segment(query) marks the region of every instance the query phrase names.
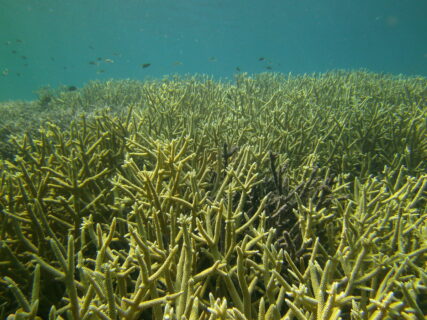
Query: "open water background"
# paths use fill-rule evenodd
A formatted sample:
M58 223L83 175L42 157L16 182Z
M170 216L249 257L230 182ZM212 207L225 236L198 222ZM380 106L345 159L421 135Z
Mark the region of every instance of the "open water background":
M427 0L193 0L0 0L0 101L12 99L33 99L38 88L45 86L57 87L63 85L80 87L90 80L131 78L140 79L160 78L166 75L205 73L217 78L231 78L238 72L258 73L268 71L300 73L325 72L334 69L356 69L365 68L371 71L396 74L427 76Z

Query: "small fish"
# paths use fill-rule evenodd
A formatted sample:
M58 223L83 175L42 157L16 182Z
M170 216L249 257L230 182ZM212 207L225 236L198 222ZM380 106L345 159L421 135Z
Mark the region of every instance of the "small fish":
M106 58L106 59L103 60L107 63L113 63L115 62L111 59Z
M18 52L16 50L12 50L11 53L16 54Z
M211 57L210 57L207 59L211 62L216 62L217 60L217 58L213 56Z
M51 62L52 61L55 61L55 58L54 57L50 57Z
M265 66L265 69L270 70L272 70L272 67L270 66Z
M8 76L9 72L9 68L8 70L7 68L3 70L2 73L3 76Z
M99 64L95 61L89 61L89 64L92 65L97 65Z
M96 61L97 60L98 61L102 61L102 57L97 57Z
M265 57L260 57L259 56L258 61L264 61L265 59Z
M16 43L21 43L24 42L20 39L16 39Z
M98 69L96 73L98 74L105 73L105 70L104 69L100 69L99 71Z
M234 69L238 72L242 71L240 70L242 69L238 66Z
M27 57L23 55L22 57L21 55L21 59L26 60L27 58Z
M78 88L75 86L71 85L67 87L67 90L70 91L76 91Z
M174 64L172 65L177 66L182 65L184 64L180 61L176 61L172 63Z
M144 63L146 64L142 64L141 67L145 69L146 68L150 67L151 65L151 63Z

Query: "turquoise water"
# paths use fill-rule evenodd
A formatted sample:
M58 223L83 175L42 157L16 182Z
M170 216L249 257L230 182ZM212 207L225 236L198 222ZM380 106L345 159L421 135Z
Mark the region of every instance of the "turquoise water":
M169 74L206 73L218 78L229 78L238 72L256 73L270 71L300 73L324 72L333 69L354 69L365 68L374 72L427 76L427 0L361 0L227 0L73 0L0 0L0 100L17 99L33 99L38 88L48 85L52 87L63 85L79 87L93 79L128 78L137 79L158 78Z

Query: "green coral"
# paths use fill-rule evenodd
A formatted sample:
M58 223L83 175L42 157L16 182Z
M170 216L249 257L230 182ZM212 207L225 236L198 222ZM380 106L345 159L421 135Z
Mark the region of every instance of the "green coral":
M172 78L149 82L124 81L92 82L80 90L53 94L34 128L23 132L18 125L8 132L8 154L1 163L0 192L0 272L1 318L22 319L152 319L369 319L396 318L422 319L426 316L427 276L427 176L426 79L394 77L361 72L340 72L296 77L276 74L238 75L234 84L217 82L204 77ZM8 126L17 115L10 113L1 125ZM59 113L65 116L54 122L49 115ZM37 110L30 104L21 110ZM10 109L11 103L1 106Z

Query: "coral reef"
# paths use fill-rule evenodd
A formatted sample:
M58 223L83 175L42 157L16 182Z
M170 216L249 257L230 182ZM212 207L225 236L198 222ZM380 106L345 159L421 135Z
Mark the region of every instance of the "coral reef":
M2 103L0 109L8 111L2 121L0 198L0 319L237 319L426 319L427 310L427 80L374 74L363 71L336 71L325 74L297 76L275 74L237 75L234 83L217 82L202 76L185 78L173 77L150 82L124 81L93 82L76 91L60 90L39 101ZM14 125L19 111L21 115L19 125Z

